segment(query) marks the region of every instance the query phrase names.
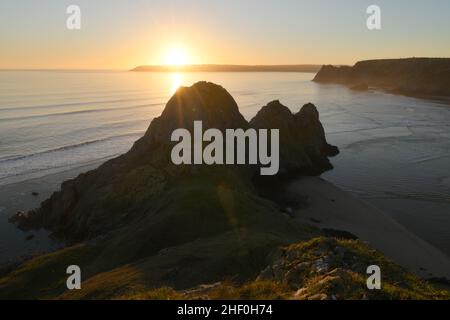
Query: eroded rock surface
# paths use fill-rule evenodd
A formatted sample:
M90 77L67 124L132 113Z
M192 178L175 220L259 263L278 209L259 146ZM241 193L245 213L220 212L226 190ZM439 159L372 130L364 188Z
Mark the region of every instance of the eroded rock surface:
M23 229L47 228L58 238L73 243L92 238L132 223L139 219L153 215L164 216L165 199L170 193L172 202L181 204L185 202L179 192L172 192L176 185L184 181L191 187L195 178L204 180L203 187L207 187L209 182L215 185L224 179L227 188L244 189L254 198L251 179L258 172L254 166L197 166L187 165L175 166L170 159L170 152L175 143L169 140L174 129L185 128L192 132L194 120L203 121L203 129L216 128L223 132L227 129L270 128L280 129L280 146L281 168L280 173L287 174L298 172L315 175L332 168L328 158L338 153L337 148L327 144L316 106L307 103L296 115L278 101L268 103L249 123L243 118L233 97L223 87L207 82L199 82L190 87L182 87L170 99L161 115L153 120L144 136L136 142L129 152L104 164L97 169L83 174L74 179L63 183L60 190L43 202L40 208L15 216L10 220ZM189 216L191 208L179 206L176 211L181 214ZM200 202L209 200L203 199L204 195L195 192L193 196Z

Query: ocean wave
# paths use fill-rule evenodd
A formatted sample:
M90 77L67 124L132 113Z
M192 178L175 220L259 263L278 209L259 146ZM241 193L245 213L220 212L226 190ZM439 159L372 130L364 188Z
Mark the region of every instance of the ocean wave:
M119 103L124 102L140 101L149 100L162 99L166 97L147 97L145 98L124 99L104 100L84 101L78 102L62 103L56 104L40 105L36 105L17 107L12 107L0 108L0 111L13 111L28 110L33 109L31 110L46 108L44 109L51 108L49 109L55 108L71 106L79 106L93 104Z
M104 96L113 94L116 96L123 96L141 94L147 94L149 90L141 89L136 89L134 90L109 90L97 91L99 90L91 91L93 90L88 91L64 92L65 91L59 92L35 93L26 94L20 93L21 94L16 93L12 94L2 94L1 98L10 99L19 99L20 101L24 98L31 98L54 97L63 97L65 98L69 96L69 98L76 97L85 97L90 95L97 96L101 95Z
M0 118L0 122L5 121L12 121L32 119L47 118L54 117L58 117L71 115L84 114L113 111L120 110L132 110L145 108L159 106L164 105L160 103L153 103L151 104L147 104L130 106L116 107L110 108L94 109L74 111L46 114L40 115L26 116L18 117Z
M42 177L51 174L56 173L67 172L76 168L79 168L98 163L100 164L104 161L110 160L122 154L120 153L116 153L105 156L93 159L89 159L73 164L69 165L63 164L55 166L49 167L36 168L23 171L3 176L0 176L0 186L5 185L11 183L6 181L20 177L24 177L26 178L16 181L11 182L13 183L27 180L34 175L40 173L44 173L36 177Z
M145 132L139 132L137 133L131 133L119 135L111 136L103 138L87 141L71 145L63 146L56 148L42 151L30 154L22 155L18 155L8 156L0 159L0 164L3 164L9 162L27 159L33 157L40 156L56 152L69 150L98 143L114 140L127 137L138 137L142 136Z

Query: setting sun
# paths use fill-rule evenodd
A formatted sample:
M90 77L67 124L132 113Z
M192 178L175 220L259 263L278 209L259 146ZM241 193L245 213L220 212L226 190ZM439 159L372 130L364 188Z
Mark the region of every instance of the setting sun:
M175 47L170 49L165 58L165 63L166 65L175 66L179 66L184 65L188 63L188 56L186 52L183 48L177 47Z

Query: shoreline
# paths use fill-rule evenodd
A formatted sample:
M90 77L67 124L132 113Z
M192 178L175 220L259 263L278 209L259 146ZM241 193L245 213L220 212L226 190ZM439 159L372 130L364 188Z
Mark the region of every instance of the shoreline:
M450 258L435 247L420 238L380 210L342 190L320 177L303 177L287 183L287 190L296 196L308 198L308 206L295 211L294 219L299 222L323 229L341 230L356 235L360 240L368 242L372 247L380 251L395 262L425 279L442 277L450 279ZM2 233L4 237L10 235L13 239L4 243L12 243L9 254L0 251L0 265L10 264L38 254L46 253L61 249L65 245L52 241L45 230L27 232L21 231L6 220L18 211L25 211L39 206L40 202L46 199L54 192L58 190L62 182L68 179L74 178L80 174L98 167L102 162L75 168L41 177L0 187L0 191L3 195L7 195L0 204L0 229L10 229L7 233ZM14 257L10 251L14 249L19 250ZM39 196L33 196L31 192L38 192ZM33 239L25 240L32 233Z
M391 90L380 87L370 87L366 89L362 90L356 89L350 84L343 83L337 82L318 82L313 79L311 81L320 85L329 86L339 86L347 89L353 92L377 92L389 95L399 96L409 98L426 101L447 106L450 106L450 96L421 95L404 92L396 90Z
M40 203L48 198L55 192L59 190L62 182L74 178L80 174L96 168L106 161L104 159L96 162L61 171L30 179L0 186L0 193L2 196L0 200L0 244L7 244L0 247L0 267L7 265L14 264L18 261L24 261L33 256L54 251L64 247L64 244L57 242L49 237L49 232L42 230L33 230L29 232L25 232L19 229L14 225L8 222L8 219L19 211L27 211L39 207ZM33 192L39 193L33 196Z

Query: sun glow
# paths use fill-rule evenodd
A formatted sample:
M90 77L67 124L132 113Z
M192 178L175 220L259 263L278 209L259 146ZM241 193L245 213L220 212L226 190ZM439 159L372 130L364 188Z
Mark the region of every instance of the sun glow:
M183 48L178 47L174 47L170 49L165 58L165 64L171 66L182 66L187 64L188 62L188 56L186 52Z
M182 81L182 77L180 73L175 73L171 75L171 94L174 94L178 89L181 85Z

